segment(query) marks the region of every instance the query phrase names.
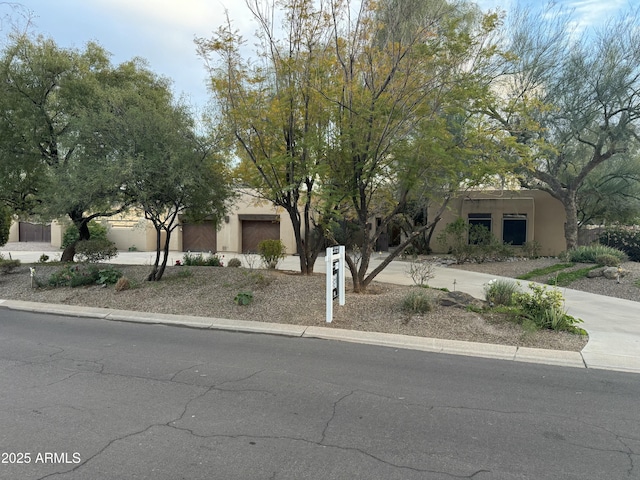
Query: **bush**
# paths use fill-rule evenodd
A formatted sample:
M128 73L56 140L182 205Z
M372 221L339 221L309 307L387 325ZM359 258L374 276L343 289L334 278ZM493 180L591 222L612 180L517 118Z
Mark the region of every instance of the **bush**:
M276 240L263 240L258 245L258 252L262 260L265 267L271 269L275 269L280 261L285 257L286 248L280 239Z
M10 273L15 269L20 266L21 263L20 260L6 259L4 258L2 254L0 254L0 270L4 274L6 274Z
M541 246L539 242L535 241L530 242L525 242L522 246L522 254L525 258L532 259L536 259L540 257Z
M117 256L118 252L114 243L106 239L100 238L93 239L79 241L76 245L76 254L81 262L95 263L110 259Z
M500 279L496 279L490 281L484 288L486 301L494 305L510 306L514 304L514 294L519 291L519 283L508 280Z
M107 240L107 228L94 220L92 220L88 223L88 227L90 234L90 239L100 239ZM79 232L77 227L72 223L65 231L63 237L61 248L63 249L79 240Z
M407 267L407 272L416 286L427 286L429 280L435 276L434 271L434 263L424 260L421 261L414 257L411 262L408 268Z
M6 244L9 238L10 228L12 219L11 210L4 205L0 204L0 247Z
M621 262L626 261L627 256L623 251L604 245L594 244L596 245L583 246L577 247L566 252L565 255L570 262L583 263L597 263L597 258L607 254L616 257Z
M186 266L211 266L220 267L224 266L222 259L216 255L209 253L206 257L201 253L193 254L190 252L184 253L182 264Z
M461 264L471 260L480 263L490 260L503 260L513 256L513 251L510 245L505 244L499 240L483 225L475 225L469 226L461 216L453 222L448 224L443 231L437 238L438 243L443 247L448 247L449 251L454 257L457 263Z
M613 255L605 254L606 255L601 255L597 257L596 256L595 262L599 265L608 266L612 266L616 267L620 265L621 262L619 258Z
M575 326L583 321L567 314L564 308L564 299L560 291L554 288L550 289L543 285L531 283L529 286L531 293L526 293L516 292L513 297L515 304L521 310L521 314L528 320L532 321L541 329L561 330L568 331L575 333L581 333L581 330Z
M128 290L131 288L131 284L130 280L126 277L121 277L116 281L114 289L118 292Z
M640 230L636 229L629 229L617 228L607 230L600 235L599 240L600 244L614 248L624 252L632 262L640 262Z
M69 286L73 288L88 285L99 285L114 284L122 276L122 272L111 267L104 269L99 269L95 266L67 265L52 274L48 280L48 284L53 287Z
M248 291L242 291L244 292L240 292L234 297L234 301L237 305L241 306L245 306L250 304L253 300L253 296L252 292Z
M242 266L242 262L237 258L231 258L228 263L227 266L230 267L237 268Z
M404 297L402 304L402 309L403 311L415 314L420 314L429 312L432 308L432 299L422 290L413 290Z

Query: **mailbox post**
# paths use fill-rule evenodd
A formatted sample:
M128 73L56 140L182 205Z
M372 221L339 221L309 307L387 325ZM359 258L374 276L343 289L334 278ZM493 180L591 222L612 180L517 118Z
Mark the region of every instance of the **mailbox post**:
M333 301L337 298L340 306L345 305L345 246L327 247L325 256L326 268L326 322L331 324L333 316Z

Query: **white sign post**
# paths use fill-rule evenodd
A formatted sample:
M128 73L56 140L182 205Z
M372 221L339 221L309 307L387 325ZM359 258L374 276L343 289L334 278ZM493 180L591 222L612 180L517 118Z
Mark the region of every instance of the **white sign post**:
M325 260L326 264L326 322L331 324L333 316L333 302L337 297L340 306L345 305L345 246L327 247Z

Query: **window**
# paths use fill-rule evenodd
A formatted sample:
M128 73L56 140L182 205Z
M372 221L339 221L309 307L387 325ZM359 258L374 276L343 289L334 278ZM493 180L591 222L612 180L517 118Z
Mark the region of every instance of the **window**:
M526 214L505 214L503 217L503 243L510 244L516 246L521 246L526 242L527 234L527 218Z
M472 244L485 243L481 240L487 236L478 232L478 228L473 227L484 227L488 232L492 232L491 224L492 226L492 218L490 213L476 213L472 214L468 214L469 234L469 243Z

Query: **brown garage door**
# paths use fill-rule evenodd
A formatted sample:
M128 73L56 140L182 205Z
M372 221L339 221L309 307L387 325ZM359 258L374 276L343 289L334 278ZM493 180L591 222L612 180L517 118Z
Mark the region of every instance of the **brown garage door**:
M280 224L278 221L262 220L242 220L242 253L257 252L259 243L264 240L271 239L280 240Z
M19 222L19 242L40 242L51 243L51 225L36 224L27 222Z
M202 223L192 224L183 224L182 227L183 251L200 252L217 252L217 246L216 235L217 231L214 221L206 221Z

